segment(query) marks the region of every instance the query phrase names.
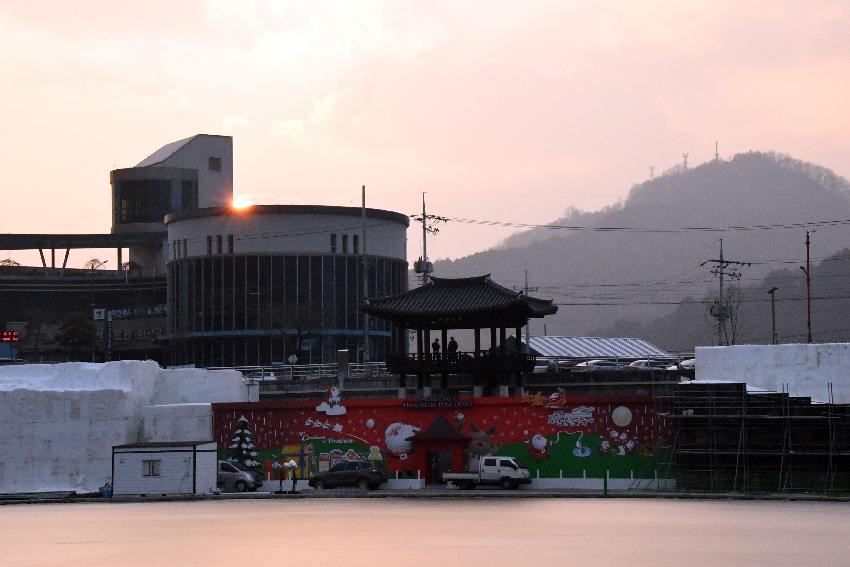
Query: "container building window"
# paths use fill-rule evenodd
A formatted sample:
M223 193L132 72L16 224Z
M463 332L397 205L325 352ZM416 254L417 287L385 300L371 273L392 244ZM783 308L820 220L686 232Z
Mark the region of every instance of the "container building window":
M161 460L143 460L143 476L148 477L160 477L160 470Z

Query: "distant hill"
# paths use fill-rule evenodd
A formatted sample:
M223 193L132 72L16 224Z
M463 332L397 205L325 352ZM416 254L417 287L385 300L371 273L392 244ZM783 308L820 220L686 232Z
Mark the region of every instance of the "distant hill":
M558 315L546 318L548 334L582 335L603 329L608 336L646 336L615 326L615 322L628 320L646 323L673 312L684 297L703 298L717 287L708 266L699 266L704 260L717 257L720 237L724 239L725 257L754 263L742 270L742 284L759 280L787 262L796 263L805 258L804 227L789 229L762 229L716 232L693 230L671 233L577 231L536 229L511 237L497 247L459 259L435 262L435 276L454 277L491 273L497 282L520 286L527 268L531 285L539 288L535 295L554 299L561 306ZM565 216L550 224L601 228L620 227L646 228L759 226L845 219L850 219L850 183L829 170L779 154L751 152L686 170L676 169L633 187L624 202L591 214L570 208ZM812 258L825 258L843 249L850 241L850 225L818 227L812 243ZM668 348L678 348L682 331L673 333L677 340L658 342ZM699 304L699 319L704 319L704 305ZM788 268L800 276L797 266ZM542 332L538 322L533 332ZM553 208L570 204L553 203Z

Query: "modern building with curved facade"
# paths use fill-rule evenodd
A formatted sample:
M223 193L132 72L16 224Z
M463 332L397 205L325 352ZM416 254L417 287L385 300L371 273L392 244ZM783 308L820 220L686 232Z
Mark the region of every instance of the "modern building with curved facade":
M276 205L245 208L215 207L168 215L166 219L169 256L167 267L171 364L193 364L206 367L280 364L286 362L312 363L336 361L337 350L348 349L352 360L383 360L388 352L405 352L405 332L380 319L368 319L368 353L363 354L364 321L361 309L365 297L382 297L407 291L406 230L410 220L405 215L380 209L367 209L364 222L361 208L304 205ZM369 283L364 290L364 262Z

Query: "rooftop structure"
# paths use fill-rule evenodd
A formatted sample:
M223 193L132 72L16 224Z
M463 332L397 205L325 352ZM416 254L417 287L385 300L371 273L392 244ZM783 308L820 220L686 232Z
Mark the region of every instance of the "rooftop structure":
M573 358L586 359L597 358L628 359L668 359L676 357L643 339L634 338L578 337L556 336L529 336L526 341L529 351L536 356L556 358Z
M431 277L428 284L397 296L370 300L365 310L371 314L388 319L402 326L413 329L470 329L491 327L497 322L502 328L523 326L529 318L537 318L556 313L558 308L549 300L537 299L506 288L492 281L488 275L455 279Z

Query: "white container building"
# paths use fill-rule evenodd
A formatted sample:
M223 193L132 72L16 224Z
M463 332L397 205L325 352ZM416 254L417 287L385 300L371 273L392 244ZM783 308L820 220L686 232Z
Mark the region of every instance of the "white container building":
M137 443L114 446L112 450L112 486L114 496L148 496L193 495L212 493L216 489L217 473L217 443L210 441L189 441L185 442L171 442Z

